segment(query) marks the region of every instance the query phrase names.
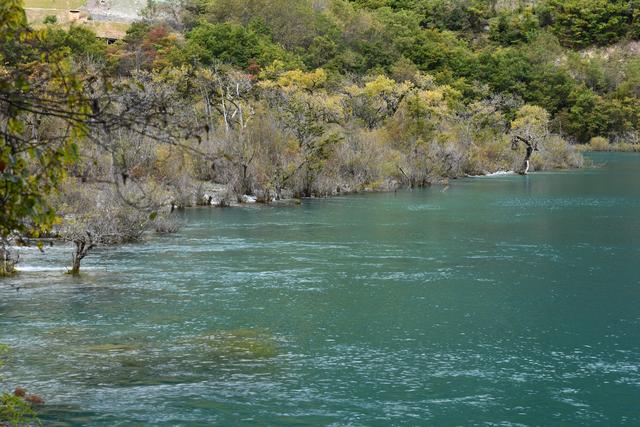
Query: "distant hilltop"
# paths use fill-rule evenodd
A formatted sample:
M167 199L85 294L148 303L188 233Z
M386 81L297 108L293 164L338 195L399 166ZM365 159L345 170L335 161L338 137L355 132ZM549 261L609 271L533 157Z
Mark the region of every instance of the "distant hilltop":
M63 25L74 23L82 23L91 27L95 30L98 37L110 39L119 39L125 36L129 24L139 18L139 14L146 5L146 0L25 0L25 9L30 23L36 26L42 24L47 17L55 16L57 22Z

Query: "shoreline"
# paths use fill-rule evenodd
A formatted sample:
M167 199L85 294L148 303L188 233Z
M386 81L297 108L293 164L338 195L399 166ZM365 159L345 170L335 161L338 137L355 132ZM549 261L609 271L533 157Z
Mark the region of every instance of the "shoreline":
M424 190L434 187L440 187L446 190L455 181L467 179L512 177L533 175L550 171L541 170L532 172L526 175L521 175L514 171L504 171L488 172L483 175L466 175L454 178L448 178L419 187L399 186L376 189L353 190L349 191L343 190L321 196L299 197L288 197L265 202L254 196L244 196L244 202L235 201L222 204L213 203L213 201L224 200L228 195L228 190L220 184L208 183L210 192L204 193L205 196L212 196L212 203L195 203L180 207L174 206L173 210L183 212L190 210L203 209L235 208L265 206L282 207L299 206L303 204L305 200L318 200L344 196L393 193L404 191ZM0 278L10 278L24 273L47 272L53 272L67 274L69 270L68 266L37 268L27 265L21 267L17 264L15 274ZM11 246L12 251L27 248L37 250L36 242L45 242L50 246L59 248L67 244L64 239L52 237L37 239L31 239L32 244L25 246ZM583 169L598 167L596 163L590 162L583 168L564 168L552 169L553 172L576 171ZM139 243L147 242L149 236L154 234L158 236L174 234L148 230L143 238ZM130 243L111 245L101 245L101 248L118 248L128 246ZM192 194L195 200L196 194Z
M609 144L609 146L605 148L596 148L592 147L587 144L581 145L574 145L575 149L582 154L589 153L640 153L640 144L623 143L619 144Z
M542 173L555 172L563 172L576 171L598 167L598 164L593 162L586 158L582 167L566 168L558 168L538 170L531 171L525 175L512 170L500 170L492 172L487 172L477 175L466 174L458 177L445 178L432 182L427 185L423 186L412 187L404 185L387 185L377 189L349 190L344 189L328 194L320 196L290 197L284 197L280 199L267 202L263 201L260 197L254 195L250 196L246 195L242 196L246 201L242 202L236 201L228 201L228 203L214 203L215 201L228 200L229 194L227 188L221 189L222 184L203 183L206 185L218 186L218 190L211 193L213 194L205 193L205 196L213 195L212 203L193 203L185 206L175 207L176 210L182 210L198 208L233 208L237 207L261 205L267 206L274 205L300 205L304 200L321 199L360 194L367 194L388 193L400 191L426 189L436 186L445 187L451 186L453 182L469 178L493 178L517 176L530 176ZM620 153L640 153L640 150L636 152L622 151L617 151ZM599 151L582 151L580 154L590 153ZM196 194L192 195L197 198Z

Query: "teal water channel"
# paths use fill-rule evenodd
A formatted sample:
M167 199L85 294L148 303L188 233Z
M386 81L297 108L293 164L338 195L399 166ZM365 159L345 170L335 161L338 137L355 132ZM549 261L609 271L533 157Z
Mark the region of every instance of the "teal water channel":
M77 279L61 273L70 260L71 247L49 247L43 255L33 248L22 251L22 274L0 281L0 340L12 349L2 374L7 390L19 385L47 400L40 413L45 426L201 426L311 426L472 425L497 426L640 425L640 154L595 154L590 157L602 167L576 171L470 178L426 190L306 200L299 206L253 206L225 209L193 209L182 213L187 226L176 235L150 238L143 244L97 250L84 261L85 273Z

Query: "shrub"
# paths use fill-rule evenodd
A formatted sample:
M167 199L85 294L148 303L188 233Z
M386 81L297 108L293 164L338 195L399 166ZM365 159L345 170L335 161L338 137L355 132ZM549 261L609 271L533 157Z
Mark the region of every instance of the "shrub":
M590 140L589 144L589 148L593 151L609 151L610 149L610 145L609 140L603 137L595 137Z
M580 168L584 166L584 160L580 153L576 151L574 147L570 145L563 139L556 135L552 135L541 144L539 152L535 152L532 158L532 163L535 170L567 169L570 168Z

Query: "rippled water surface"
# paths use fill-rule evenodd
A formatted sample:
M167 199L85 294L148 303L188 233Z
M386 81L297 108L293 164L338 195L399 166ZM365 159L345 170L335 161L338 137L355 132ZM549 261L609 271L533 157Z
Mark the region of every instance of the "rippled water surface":
M61 273L71 248L51 247L42 255L31 249L22 253L23 273L17 278L0 281L0 341L13 347L5 373L6 387L21 385L47 399L42 417L46 426L219 425L230 426L293 425L376 426L401 425L640 425L640 155L593 155L606 166L593 170L468 179L422 191L350 196L321 200L305 200L301 206L190 210L183 214L188 226L175 236L153 238L144 244L97 251L85 260L85 274L77 280Z

